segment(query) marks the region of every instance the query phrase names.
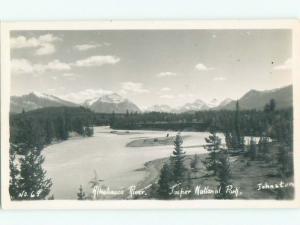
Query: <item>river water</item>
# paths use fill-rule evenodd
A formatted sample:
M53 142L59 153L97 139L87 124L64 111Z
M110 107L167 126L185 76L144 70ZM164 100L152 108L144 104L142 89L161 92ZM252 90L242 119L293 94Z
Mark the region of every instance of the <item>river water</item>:
M52 193L56 199L76 199L80 184L86 192L90 187L89 181L91 181L96 173L98 178L104 180L103 184L119 189L133 185L142 180L145 176L145 171L136 169L143 168L145 162L160 158L169 157L172 153L174 146L172 145L143 147L126 147L126 144L134 140L142 138L147 138L166 137L167 133L171 136L175 136L176 132L158 131L145 131L141 130L118 133L112 133L110 127L94 127L94 137L84 138L73 138L66 141L49 146L42 151L45 157L44 168L47 172L47 176L53 180ZM205 132L181 132L182 136L187 135L183 143L183 147L187 154L204 153L207 151L200 146L206 143L204 139L209 134Z

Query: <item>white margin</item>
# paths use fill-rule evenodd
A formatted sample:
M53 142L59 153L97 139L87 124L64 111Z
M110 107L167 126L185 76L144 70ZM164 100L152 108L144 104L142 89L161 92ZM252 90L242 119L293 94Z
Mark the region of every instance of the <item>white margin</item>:
M1 181L1 201L3 209L181 209L216 208L300 208L300 149L300 122L300 35L300 24L298 20L214 20L158 21L110 21L91 21L53 22L17 22L1 23ZM294 118L294 158L295 200L171 200L167 201L157 200L109 200L89 201L65 200L22 201L18 202L10 200L8 191L9 183L9 112L10 90L10 63L9 32L15 30L134 30L132 29L147 30L173 30L216 29L290 29L293 33L293 90Z

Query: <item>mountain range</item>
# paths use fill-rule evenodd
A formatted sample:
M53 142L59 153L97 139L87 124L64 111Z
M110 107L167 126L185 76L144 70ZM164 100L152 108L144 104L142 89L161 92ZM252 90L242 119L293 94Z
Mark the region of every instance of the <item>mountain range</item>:
M293 92L292 85L291 85L284 87L265 91L251 90L249 91L239 99L239 105L240 109L254 109L261 110L264 108L265 104L269 102L272 99L274 99L276 103L276 108L279 109L291 107L293 103ZM235 108L236 101L233 101L221 107L217 107L216 109L232 110L236 109Z
M196 111L211 110L216 108L217 107L221 108L230 102L234 101L233 100L229 98L227 98L222 101L220 101L215 98L208 102L207 103L200 99L195 100L194 102L188 103L176 108L171 108L170 106L166 105L155 105L146 109L145 111L149 112L153 111L158 112L171 112L175 113L190 112Z
M18 113L22 112L23 110L28 111L48 107L71 106L79 106L81 105L99 113L109 113L113 112L117 113L136 112L141 112L142 110L135 104L131 101L115 93L109 94L96 98L87 100L81 104L77 104L52 95L37 93L38 92L33 92L26 95L20 96L12 96L10 106L11 112ZM251 90L249 91L239 99L239 104L241 109L253 109L262 110L266 104L272 99L275 100L277 108L286 108L292 106L292 85L284 87L265 91ZM213 98L210 102L205 102L199 98L193 102L184 104L185 105L175 108L173 108L167 105L154 105L144 110L147 112L171 112L175 113L190 112L208 110L234 110L236 101L227 98L222 101Z
M84 106L96 112L103 113L110 113L114 112L118 113L135 112L141 112L141 110L132 102L115 93L110 94L106 95L100 97L85 101L83 105Z
M23 111L23 110L28 111L29 111L41 108L49 107L70 106L68 107L78 106L78 105L69 101L64 100L60 98L56 97L52 95L44 94L36 92L32 92L28 94L20 96L11 96L10 101L10 111L15 113L19 113Z

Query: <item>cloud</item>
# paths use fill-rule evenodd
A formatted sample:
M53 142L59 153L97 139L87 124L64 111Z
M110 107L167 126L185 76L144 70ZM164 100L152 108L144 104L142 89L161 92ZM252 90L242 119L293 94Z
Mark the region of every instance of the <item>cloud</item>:
M87 89L78 92L74 92L64 95L60 96L60 97L69 101L71 101L77 103L82 103L87 100L101 97L102 96L108 94L112 94L113 92L108 90L100 89Z
M12 59L11 62L11 72L15 74L26 73L33 73L34 71L33 66L28 60L24 59Z
M172 90L168 87L163 87L165 88L161 88L160 91L167 92Z
M77 74L73 73L63 73L62 75L65 79L72 80L72 81L77 79Z
M185 99L190 99L195 98L195 95L191 93L187 93L183 94L178 94L178 98Z
M53 61L48 63L45 67L46 70L51 70L60 71L67 70L71 70L71 66L69 64L61 62L59 60L55 60Z
M49 34L41 35L38 39L42 42L50 42L61 41L62 39L53 35L54 34L47 33Z
M12 49L31 48L35 48L35 54L38 55L46 55L53 54L56 50L55 45L54 47L54 42L61 41L61 38L57 37L52 34L46 34L38 37L34 37L28 38L24 36L20 36L11 38L10 41L10 45Z
M274 70L288 70L292 69L292 58L288 58L284 63L273 67Z
M144 88L142 83L131 82L129 81L130 82L125 82L121 83L121 88L120 92L121 94L134 93L147 93L150 91Z
M12 49L19 48L32 48L40 46L38 45L40 44L38 39L34 38L28 38L28 39L24 36L19 36L10 39L10 46Z
M42 73L48 71L67 71L72 69L72 66L83 67L101 66L105 64L112 64L112 65L117 63L121 60L119 58L112 56L93 56L82 60L78 60L74 63L66 63L62 62L57 59L51 61L47 64L34 64L32 63L28 60L23 58L19 59L12 59L11 64L11 69L12 73L18 74L23 73ZM66 75L67 76L71 74Z
M159 97L161 98L172 99L176 96L172 95L169 95L168 94L164 95L160 95Z
M74 48L75 49L79 51L86 51L92 49L98 48L104 46L110 46L110 43L105 42L101 44L85 44L75 45Z
M177 76L177 74L173 72L162 72L158 74L157 73L157 77L166 77Z
M107 64L113 64L111 65L118 63L120 60L120 58L114 56L108 55L104 56L98 55L100 56L92 56L85 59L79 60L78 60L73 64L76 66L80 67L84 67L101 66Z
M212 67L208 67L205 65L201 63L199 63L194 67L198 70L201 71L205 71L214 70L214 68Z
M35 51L35 54L38 55L48 55L54 53L56 50L55 46L51 44L47 44L49 43L43 45Z
M20 59L12 59L11 64L11 72L14 74L39 74L48 71L63 71L70 70L71 68L69 64L61 62L58 60L57 59L52 61L47 64L32 64L29 60L22 58Z
M78 45L74 46L74 50L75 49L79 51L85 51L87 50L97 48L102 46L98 44L81 44L83 45Z
M218 77L214 77L213 80L216 81L223 81L227 80L227 78L222 76L216 76Z
M72 73L63 73L62 76L67 77L73 77L77 75L73 73Z

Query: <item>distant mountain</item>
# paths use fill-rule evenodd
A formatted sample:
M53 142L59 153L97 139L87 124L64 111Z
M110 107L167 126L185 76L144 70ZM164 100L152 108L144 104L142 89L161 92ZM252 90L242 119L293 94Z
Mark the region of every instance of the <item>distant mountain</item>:
M177 110L180 112L184 112L195 111L208 110L210 108L208 104L203 101L199 99L191 103L188 103L184 105Z
M51 95L35 92L28 93L30 94L19 96L11 96L10 101L10 111L14 113L19 113L23 111L23 110L28 111L29 111L41 108L50 107L68 106L73 107L78 106L77 104L61 99L52 95Z
M148 112L174 112L174 109L167 105L152 105L154 106L149 107L144 111Z
M215 98L213 99L209 102L208 101L207 105L209 108L213 108L219 106L220 102L218 99Z
M284 87L265 91L251 90L239 99L239 104L241 109L253 109L262 110L266 104L272 99L274 99L278 109L291 107L293 102L292 95L292 85ZM32 92L22 96L11 96L10 107L11 112L16 113L22 112L23 110L28 111L48 107L61 107L59 106L76 107L79 105L48 94L44 94L36 92ZM132 102L115 93L114 93L88 100L83 103L84 106L96 112L103 113L112 113L113 111L116 113L137 112L141 112L140 108ZM200 99L190 103L185 104L182 106L177 108L173 108L167 105L154 105L143 111L150 112L173 112L175 113L190 112L208 110L235 110L236 101L228 98L222 101L214 98L209 102L207 103Z
M292 85L290 85L285 87L269 90L262 91L254 90L249 91L243 96L239 99L239 103L240 109L250 109L263 110L266 104L270 102L271 99L274 99L276 103L276 108L279 109L291 107L293 103L292 94ZM219 100L215 98L210 101L206 103L203 100L199 99L191 103L188 103L176 109L172 109L172 108L166 105L157 105L153 106L147 111L168 112L182 113L183 112L191 112L209 110L235 110L236 105L236 101L229 98L224 99L223 101L219 101Z
M232 99L228 98L225 99L219 103L218 107L222 107L228 104L233 101Z
M83 105L98 113L111 113L113 112L118 113L135 112L140 112L141 110L135 104L115 93L111 94L108 94L100 97L85 101Z
M284 87L265 91L251 90L239 99L239 105L241 109L254 109L261 110L264 108L265 104L269 102L272 99L274 99L276 103L276 108L280 109L285 108L291 107L293 103L292 92L292 85L291 85ZM221 109L232 110L236 109L235 108L236 101L232 101L220 108Z
M227 105L231 102L233 102L233 100L229 98L227 98L222 101L216 106L211 109L216 110L217 110L221 109Z
M202 100L199 99L193 102L184 104L185 105L175 108L173 108L167 105L154 105L146 109L145 112L171 112L175 113L190 112L208 110L213 110L225 105L232 101L233 100L228 98L222 101L217 100L219 99L214 98L209 102L207 103Z

